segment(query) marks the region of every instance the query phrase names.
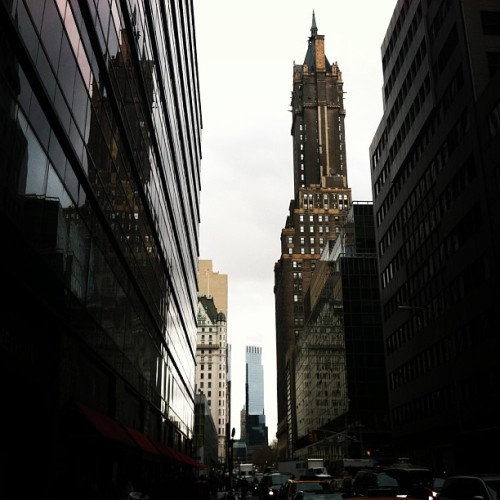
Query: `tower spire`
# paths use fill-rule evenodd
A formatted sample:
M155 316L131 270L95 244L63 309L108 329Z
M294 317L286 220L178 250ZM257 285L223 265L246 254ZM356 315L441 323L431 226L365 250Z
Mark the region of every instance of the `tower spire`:
M311 35L312 36L316 36L318 31L317 28L316 24L315 13L313 9L312 18Z

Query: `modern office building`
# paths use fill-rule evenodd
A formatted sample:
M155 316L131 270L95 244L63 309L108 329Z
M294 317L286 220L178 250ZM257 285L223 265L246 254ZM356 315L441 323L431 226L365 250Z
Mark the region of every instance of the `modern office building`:
M221 463L226 461L227 444L226 425L229 420L229 400L227 378L228 380L228 357L226 319L224 314L218 311L212 297L198 296L198 331L196 355L196 392L205 394L217 430L218 440L218 456Z
M373 206L371 202L353 202L343 228L336 240L330 240L318 262L304 301L306 322L296 349L296 413L299 438L294 453L295 458L322 457L332 464L344 458L371 458L383 460L392 455L389 429L386 376L374 227Z
M251 415L260 414L264 414L264 370L262 362L262 347L254 346L246 346L245 358L246 372L246 403L247 413Z
M245 361L246 370L245 379L245 438L249 452L254 447L268 444L268 435L266 423L264 403L264 369L262 363L262 347L254 346L246 346Z
M6 0L0 6L0 216L3 231L1 269L3 288L0 343L0 382L5 430L0 461L3 494L47 497L66 497L68 493L107 492L147 472L150 477L188 474L192 461L195 396L195 374L201 130L201 116L192 1L179 3L63 1L24 2Z
M490 457L495 455L500 443L500 365L497 360L500 347L500 254L499 250L500 150L499 120L500 100L500 0L417 1L398 0L382 46L384 113L370 147L371 167L388 378L390 413L393 435L400 452L411 458L449 472L491 470Z
M351 192L348 186L346 148L344 124L343 85L342 73L337 63L330 63L325 54L325 35L318 35L315 16L313 12L311 31L303 64L294 64L293 69L291 108L292 123L294 196L290 203L285 225L281 233L281 255L275 266L276 359L277 363L277 417L278 421L277 438L280 458L291 458L299 438L297 425L295 391L295 349L304 327L304 294L308 287L316 265L328 240L337 238L351 203Z

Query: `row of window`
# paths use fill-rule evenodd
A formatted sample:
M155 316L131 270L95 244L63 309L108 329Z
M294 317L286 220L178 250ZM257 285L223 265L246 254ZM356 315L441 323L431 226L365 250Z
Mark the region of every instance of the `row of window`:
M400 168L394 178L388 193L376 215L377 225L381 225L386 215L402 190L414 169L418 164L423 153L430 143L448 111L457 98L460 90L463 86L463 74L460 67L452 79L436 108L431 121L422 132L420 139L414 146L407 160ZM434 183L438 173L442 170L447 162L451 151L446 139L439 150L431 161L416 187L393 221L380 241L379 246L379 252L382 256L401 227L404 226L417 208L421 197L426 193ZM456 137L462 127L462 119L455 124L456 131L450 131L449 137L450 143L456 147ZM426 189L423 188L426 183Z
M219 379L223 379L227 378L224 376L227 375L223 372L219 372ZM205 379L205 373L201 372L199 375L201 380ZM210 380L212 379L212 373L207 373L207 379Z
M203 364L200 364L200 370L202 373L205 369L206 366L207 368L207 370L210 371L212 370L213 363L208 363L207 365ZM218 367L219 370L222 371L225 369L225 363L221 363Z
M405 230L404 260L409 261L415 253L421 254L422 245L438 227L444 216L459 197L466 189L475 176L474 163L468 160L458 173L449 183L433 206L425 210L425 214L422 218L413 216L405 220L405 214L417 214L422 207L422 201L429 198L430 187L435 184L438 173L437 161L433 161L408 199L400 212ZM435 156L441 159L443 150L446 150L446 159L458 147L468 128L468 122L467 115L462 115ZM401 255L396 255L382 273L382 286L384 289L394 277L401 264ZM420 262L419 268L425 269L425 262ZM477 220L478 209L474 209L474 216ZM443 245L450 239L449 236L443 239ZM443 166L448 162L443 162L438 163ZM424 256L427 262L432 260ZM449 234L455 233L456 229ZM427 188L423 188L427 184Z
M500 368L496 366L471 376L466 380L454 382L431 393L426 394L419 398L408 402L392 410L393 425L400 426L411 424L447 412L453 411L458 421L461 417L461 412L468 408L472 408L481 405L500 390Z

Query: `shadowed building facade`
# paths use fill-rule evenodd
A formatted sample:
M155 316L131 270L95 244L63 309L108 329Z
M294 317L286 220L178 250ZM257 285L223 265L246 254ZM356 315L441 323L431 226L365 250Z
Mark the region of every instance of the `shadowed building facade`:
M376 250L372 202L354 202L339 235L326 246L317 265L304 301L306 320L303 333L297 342L295 357L296 365L296 410L299 439L294 454L295 458L322 457L333 467L343 458L372 458L385 461L391 454L387 398L387 389ZM337 474L341 470L330 470Z
M335 238L339 232L351 204L351 192L348 186L344 123L343 86L342 74L337 63L330 63L325 54L324 36L318 34L314 13L304 64L294 64L293 71L291 107L292 119L294 197L290 203L285 225L281 233L281 255L274 268L275 279L274 283L276 326L277 394L278 427L277 436L280 457L291 457L299 439L295 409L295 353L296 343L302 334L304 325L304 294L308 287L317 262L328 239Z
M500 446L500 366L497 359L500 346L500 251L499 247L500 153L500 1L473 0L429 2L399 0L395 9L382 45L384 114L370 147L371 169L379 266L385 349L387 356L390 414L394 440L400 454L448 472L476 472L490 470L489 456Z

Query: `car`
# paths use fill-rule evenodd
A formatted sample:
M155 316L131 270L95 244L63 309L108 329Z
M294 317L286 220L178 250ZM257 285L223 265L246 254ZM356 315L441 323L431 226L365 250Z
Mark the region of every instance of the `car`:
M252 480L250 481L252 486L251 492L252 490L252 495L257 495L257 489L261 479L264 473L256 472L253 476Z
M442 500L496 500L500 498L500 474L482 474L478 475L457 475L446 478L440 490L437 495L437 499Z
M396 496L398 493L398 481L385 472L371 469L364 470L359 470L355 475L352 484L352 491L354 495L371 496Z
M431 496L436 499L438 495L441 490L444 483L445 479L444 477L433 477L431 489Z
M294 496L299 492L308 493L314 493L318 494L323 493L332 492L331 484L331 480L327 478L323 478L306 476L301 476L298 478L294 478L290 479L284 483L279 496L280 500L294 500Z
M299 491L294 495L293 500L344 500L344 495L340 492L309 492Z
M293 475L286 473L264 473L253 495L256 496L261 500L274 499L278 498L283 484L287 482Z
M428 467L414 465L407 463L409 464L388 466L383 468L383 472L396 480L398 484L398 495L408 495L417 498L422 498L426 499L430 496L432 496L433 486L433 473Z

